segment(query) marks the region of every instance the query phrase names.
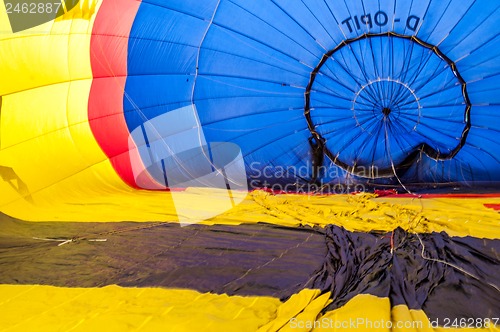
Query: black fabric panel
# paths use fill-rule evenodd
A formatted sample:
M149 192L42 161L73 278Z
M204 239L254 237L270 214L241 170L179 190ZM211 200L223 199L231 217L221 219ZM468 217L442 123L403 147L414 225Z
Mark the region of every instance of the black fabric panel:
M499 258L500 241L466 237L462 238L450 237L445 233L419 234L410 234L399 228L391 233L366 233L350 232L336 226L329 226L326 230L328 254L323 266L306 286L312 288L319 288L332 294L333 303L327 307L325 311L332 310L342 306L356 295L362 293L376 295L382 297L389 297L392 305L406 304L410 309L423 309L430 318L475 318L498 317L500 313L500 294L499 290L500 262ZM423 256L421 240L425 248Z
M153 287L186 288L199 291L243 295L268 295L280 298L286 298L300 291L313 273L320 268L326 254L322 229L315 230L309 227L299 228L288 228L265 224L230 226L212 226L194 225L182 228L178 224L156 223L31 223L15 220L4 215L0 220L0 284L39 284L70 287L97 287L113 284L135 287ZM33 237L56 239L74 239L74 242L58 246L61 242L33 239ZM106 242L88 241L107 238Z
M0 215L0 284L40 284L70 287L98 287L113 284L134 287L153 287L186 288L199 291L233 295L267 295L285 299L305 288L318 288L331 293L333 301L324 311L340 307L359 294L370 294L389 298L392 305L404 304L413 309L423 309L430 318L475 318L498 317L500 313L500 300L498 288L500 269L500 240L450 237L445 233L411 234L399 228L391 233L373 233L351 232L336 226L321 228L289 228L266 224L230 226L212 226L194 225L187 227L164 223L28 223ZM32 238L74 240L59 247L60 242ZM425 247L423 258L419 236ZM96 239L107 239L103 242L90 241Z

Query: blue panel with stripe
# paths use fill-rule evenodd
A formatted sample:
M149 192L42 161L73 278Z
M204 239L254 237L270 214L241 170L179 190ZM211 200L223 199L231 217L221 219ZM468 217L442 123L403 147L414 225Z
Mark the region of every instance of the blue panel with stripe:
M128 74L124 98L124 115L131 131L157 116L194 103L207 142L232 142L241 147L250 181L262 178L262 169L270 170L269 183L346 182L351 180L392 183L500 181L500 53L497 46L500 36L500 2L485 0L426 0L422 1L372 0L319 1L259 0L224 0L198 1L146 0L141 3L130 34L128 49ZM313 174L319 161L323 167L318 177ZM361 173L363 168L382 171L376 176L371 172ZM315 146L320 138L323 143L320 154ZM288 169L286 176L280 173L280 169Z

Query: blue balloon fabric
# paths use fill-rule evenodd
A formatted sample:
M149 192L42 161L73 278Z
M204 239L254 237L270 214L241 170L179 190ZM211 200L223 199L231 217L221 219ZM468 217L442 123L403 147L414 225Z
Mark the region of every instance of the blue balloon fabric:
M207 142L233 142L241 148L249 181L254 188L267 183L342 183L352 180L378 183L409 184L475 183L500 181L500 47L500 2L487 0L427 0L417 1L383 0L374 1L362 0L206 0L142 0L130 34L128 49L128 74L124 99L124 112L130 132L155 117L194 104Z

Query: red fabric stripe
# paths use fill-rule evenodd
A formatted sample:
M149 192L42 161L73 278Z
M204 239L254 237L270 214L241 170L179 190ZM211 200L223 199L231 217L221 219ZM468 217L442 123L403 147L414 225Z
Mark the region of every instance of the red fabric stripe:
M416 198L416 197L425 199L440 198L500 198L500 193L487 193L483 194L479 193L454 193L432 194L420 194L398 193L394 190L375 190L374 192L378 197L401 198ZM306 195L327 195L325 196L344 194L342 193L318 193L302 191L297 192L293 191L275 190L269 188L255 188L250 191L257 191L262 190L276 195L283 194ZM353 195L361 193L356 191L345 192ZM487 205L496 205L494 204L484 204Z
M484 204L485 207L500 211L500 204Z
M141 2L136 0L105 0L99 10L93 28L91 43L91 64L94 79L90 90L88 116L91 129L98 143L110 160L115 170L125 183L135 188L161 189L147 174L143 174L138 179L133 176L129 147L129 132L123 112L123 101L127 72L127 55L129 34L136 15Z
M451 193L449 194L419 194L416 196L420 196L423 198L496 198L500 197L500 193L488 193L482 194L478 193L462 194L455 194ZM415 197L415 195L407 194L398 194L394 195L390 195L389 197Z

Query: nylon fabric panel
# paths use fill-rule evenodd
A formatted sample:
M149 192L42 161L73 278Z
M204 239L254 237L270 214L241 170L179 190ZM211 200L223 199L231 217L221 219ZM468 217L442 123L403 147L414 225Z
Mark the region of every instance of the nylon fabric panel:
M496 105L497 75L495 41L498 37L498 27L493 23L500 15L498 3L468 0L387 2L341 1L334 6L328 2L300 2L278 1L260 3L222 0L208 3L201 9L192 8L190 3L161 4L148 1L143 2L132 27L128 63L127 96L124 100L127 125L130 132L150 119L193 103L196 107L207 141L224 141L236 143L242 150L250 183L256 179L255 187L263 186L259 175L267 165L273 170L272 183L312 181L313 154L308 140L318 132L331 152L322 164L326 169L317 180L321 182L342 181L353 165L383 169L383 179L376 179L380 184L396 183L396 174L405 183L484 181L498 181L498 145L490 140L480 145L475 142L483 136L482 128L496 132L500 121L483 122L474 116L477 108ZM395 115L386 117L394 123L384 126L382 116L361 115L361 111L371 111L372 104L379 106L387 101L395 105L386 105ZM314 74L325 55L342 45L346 40L351 43L337 52ZM304 100L310 92L311 102L304 114L312 114L309 122L303 122ZM300 177L295 170L301 168L308 169L309 174ZM291 170L285 177L279 173L280 166ZM423 145L427 146L421 157L415 158ZM382 34L375 38L357 38L374 34Z
M127 71L127 40L132 23L140 3L139 1L109 0L104 3L96 18L90 48L92 71L94 78L89 98L88 118L94 135L100 146L109 158L116 171L125 182L135 188L139 182L154 188L155 186L149 178L136 179L133 174L130 160L134 150L129 147L128 140L129 133L127 130L123 115L123 105L122 101ZM117 7L123 10L117 12Z
M2 62L0 70L3 77L11 77L12 79L2 81L2 107L0 165L10 173L0 184L0 207L11 203L32 204L32 196L106 159L93 139L86 117L88 94L92 78L88 53L92 23L91 19L74 20L69 14L57 20L15 35L8 33L2 34L0 44ZM3 12L1 19L3 27L9 20Z
M10 255L2 255L2 265L7 268L0 275L2 284L43 284L61 287L99 287L116 284L128 287L152 287L185 288L205 292L234 295L279 297L295 310L297 297L304 299L305 289L320 289L322 295L310 293L308 312L301 313L296 318L313 322L320 312L331 317L330 310L346 310L350 317L364 317L349 303L364 294L368 304L371 298L388 300L387 309L401 307L415 311L422 309L433 322L474 317L493 318L499 303L494 294L498 263L496 258L499 247L498 239L488 240L469 237L450 237L444 233L410 234L399 228L390 233L374 232L367 233L349 232L337 226L328 226L324 229L278 227L264 224L231 226L199 226L181 227L161 223L137 225L129 223L92 225L90 232L88 225L69 223L60 224L44 223L32 225L2 216L2 250ZM270 325L282 324L291 326L292 322L279 319ZM34 255L40 257L35 262L26 259ZM443 304L452 299L456 305L450 306ZM381 314L381 309L373 312L374 318ZM124 248L133 248L133 253L125 253ZM289 320L297 315L298 311L290 313ZM70 264L66 259L68 254L73 257ZM469 301L474 301L475 306L468 306Z
M299 323L304 326L303 331L331 331L331 326L335 327L335 321L348 323L362 316L368 321L403 323L417 322L421 328L403 329L406 331L433 332L458 331L499 331L499 328L458 329L452 328L428 328L429 320L423 311L411 310L404 306L396 306L391 311L389 299L366 295L357 296L345 306L322 315L319 310L328 300L321 296L319 290L304 290L283 304L276 299L267 297L228 297L224 295L202 294L193 291L177 290L123 288L115 286L94 289L68 288L60 288L45 286L25 286L1 285L0 289L8 301L1 304L2 309L0 317L6 318L3 325L13 331L22 331L35 328L40 331L52 331L56 328L84 331L100 329L105 325L109 331L122 331L128 328L139 328L144 331L152 331L165 330L164 322L168 320L175 331L190 331L202 329L206 331L220 331L221 328L264 332L297 330ZM365 331L390 332L386 327L376 329L367 325L359 326L358 330ZM312 324L323 319L326 321L325 328L305 328L305 323ZM217 318L217 324L206 324L206 317ZM198 301L198 305L188 308L184 303ZM58 310L48 310L57 305ZM291 321L297 325L291 329ZM100 309L90 311L89 307ZM238 316L234 318L234 312L238 312ZM38 304L43 299L43 305Z

